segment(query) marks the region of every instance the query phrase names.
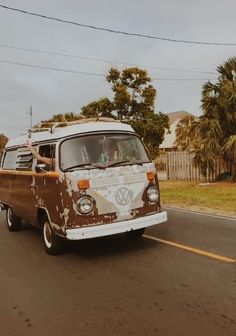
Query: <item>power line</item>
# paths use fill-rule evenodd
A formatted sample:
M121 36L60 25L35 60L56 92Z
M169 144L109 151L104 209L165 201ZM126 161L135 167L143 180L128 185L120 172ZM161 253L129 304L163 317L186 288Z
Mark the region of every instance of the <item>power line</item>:
M101 77L105 77L105 75L103 74L87 72L78 71L74 70L70 70L58 68L38 65L34 65L25 63L15 62L3 60L0 60L1 63L5 63L10 64L19 65L27 67L43 69L45 69L57 71L71 73L75 73L85 75L97 76Z
M23 108L12 108L0 109L0 111L12 111L20 110L24 110L28 109L25 107Z
M138 66L137 64L132 63L128 63L103 59L89 57L74 55L62 53L52 52L54 51L43 50L32 48L28 48L12 46L10 45L0 44L0 47L4 47L4 48L20 50L38 53L45 54L60 56L72 58L80 59L88 61L93 61L105 63L122 65L129 66ZM215 72L190 70L180 69L178 68L162 67L150 65L138 65L140 67L164 70L174 71L190 73L209 74L213 75L217 74Z
M0 60L0 63L3 63L17 65L33 68L43 69L48 70L58 71L63 72L80 74L85 75L95 76L100 77L106 77L106 75L105 74L89 72L85 72L73 70L64 69L60 68L51 67L47 66L35 65L24 63L8 61L4 60ZM168 81L166 80L173 81L206 81L210 79L208 78L183 78L154 78L153 81ZM214 80L214 78L211 78L211 80Z
M208 79L204 78L152 78L153 81L201 81L216 80L216 78L206 78Z
M226 46L236 46L236 43L232 43L210 42L194 41L175 39L155 36L138 33L132 33L124 31L117 30L100 27L92 25L84 24L68 20L61 19L32 12L3 5L0 5L0 7L5 9L14 11L33 16L35 16L46 19L51 20L57 21L63 23L69 24L81 27L86 28L102 31L129 36L133 36L138 37L164 41L169 42L181 43L190 44L205 45Z

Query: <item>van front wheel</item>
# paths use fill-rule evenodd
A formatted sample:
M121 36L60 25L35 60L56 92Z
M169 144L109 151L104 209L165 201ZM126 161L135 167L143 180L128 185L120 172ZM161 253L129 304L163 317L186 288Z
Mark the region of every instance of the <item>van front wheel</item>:
M19 231L21 228L21 222L22 222L20 217L15 216L10 207L8 207L6 211L6 220L8 228L8 230L12 232L15 231Z
M51 255L56 255L61 254L64 252L65 252L66 247L66 243L62 238L55 234L48 220L49 219L46 219L43 224L43 241L44 247L47 253Z

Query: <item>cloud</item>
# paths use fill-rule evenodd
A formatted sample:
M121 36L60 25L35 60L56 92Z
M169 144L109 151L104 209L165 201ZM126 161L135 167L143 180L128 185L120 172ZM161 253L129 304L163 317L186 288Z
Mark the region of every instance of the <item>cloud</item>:
M56 2L51 0L33 1L26 0L18 1L2 1L2 4L64 19L97 26L132 32L179 39L219 42L235 42L236 23L235 18L236 0L229 0L226 7L222 0L210 1L181 0L177 2L173 0L159 1L155 0L139 1L119 1L103 0L71 1L61 0ZM230 57L235 56L236 47L226 47L187 45L132 37L81 28L0 9L0 43L17 46L110 60L141 65L153 65L158 67L205 71L215 71L216 67ZM35 123L43 119L50 118L53 114L71 111L78 112L83 105L101 97L111 95L111 90L104 78L68 73L58 72L51 70L28 68L18 65L0 63L0 131L9 136L19 135L29 124L29 118L26 112L31 104L33 108L33 117ZM200 114L200 102L202 82L174 81L153 81L158 90L156 109L166 113L184 109L195 114ZM110 63L95 62L9 49L0 47L0 59L11 61L73 70L106 74L111 65ZM209 75L163 69L147 68L152 78L209 78ZM17 110L22 107L26 110Z

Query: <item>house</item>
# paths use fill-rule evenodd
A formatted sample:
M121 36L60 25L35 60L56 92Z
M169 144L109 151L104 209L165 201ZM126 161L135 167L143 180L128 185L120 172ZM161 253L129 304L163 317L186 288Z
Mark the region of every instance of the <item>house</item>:
M169 130L165 132L164 140L163 141L160 145L159 147L162 153L173 151L176 151L177 149L176 142L175 144L176 138L176 129L178 124L180 120L187 116L192 116L194 115L190 113L185 111L176 111L178 112L174 112L167 114L169 118L169 122L170 128Z

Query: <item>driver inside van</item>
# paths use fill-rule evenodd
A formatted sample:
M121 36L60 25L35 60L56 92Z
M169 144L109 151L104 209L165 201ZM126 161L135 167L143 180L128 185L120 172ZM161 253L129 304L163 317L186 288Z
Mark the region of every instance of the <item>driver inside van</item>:
M41 152L42 153L37 152L32 145L30 141L27 141L26 143L26 147L30 150L33 156L34 157L38 160L37 161L41 162L47 165L49 170L54 170L55 166L55 160L54 155L50 155L53 153L49 153L49 155L46 154ZM41 146L40 150L43 147L47 147L50 149L49 145L45 145L47 146Z
M98 156L97 162L99 162L103 163L117 161L118 159L118 153L117 146L109 140L105 139L102 144L102 150L99 157Z

